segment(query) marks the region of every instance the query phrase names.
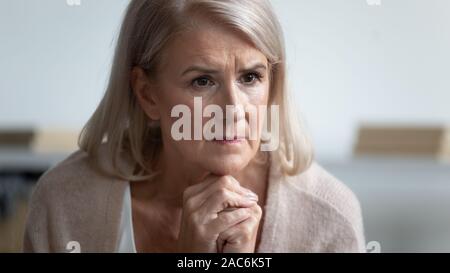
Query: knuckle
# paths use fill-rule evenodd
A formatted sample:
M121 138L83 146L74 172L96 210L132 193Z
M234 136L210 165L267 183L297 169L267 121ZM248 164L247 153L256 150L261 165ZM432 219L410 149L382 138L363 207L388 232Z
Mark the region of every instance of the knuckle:
M242 232L236 237L236 243L239 244L243 244L248 242L251 241L252 237L251 234L246 233Z
M195 227L196 226L199 224L199 218L198 214L194 212L190 212L188 215L188 221L190 224L191 225Z
M194 201L191 197L191 199L187 199L185 202L185 207L188 212L192 212L194 210L195 206L195 199Z
M225 188L231 188L235 187L236 183L236 181L230 177L229 176L225 176L220 179L221 186Z
M207 229L202 225L198 226L195 230L197 232L195 232L198 237L202 238L206 237Z
M228 182L229 186L230 186L234 187L239 185L239 182L238 184L237 180L230 176L227 176L226 178Z
M217 192L217 196L220 198L226 199L229 198L229 193L227 189L225 188L220 188Z
M183 203L186 203L189 198L190 194L190 188L188 188L184 190L183 195Z
M232 219L234 218L232 214L230 213L222 213L220 217L220 220L225 223L228 223L234 220Z
M261 207L259 205L255 205L253 209L253 211L255 215L258 219L261 218L263 212Z
M249 209L245 208L244 209L240 209L238 213L239 213L239 216L243 218L244 217L252 216L251 215L251 213Z
M244 238L250 238L253 232L253 228L249 225L244 225L241 229L241 233Z
M218 182L219 188L227 188L229 185L229 181L227 177L221 177Z

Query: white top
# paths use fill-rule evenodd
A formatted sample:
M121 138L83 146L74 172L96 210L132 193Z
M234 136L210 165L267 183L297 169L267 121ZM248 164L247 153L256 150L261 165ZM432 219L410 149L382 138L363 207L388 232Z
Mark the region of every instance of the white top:
M132 216L131 194L129 182L125 190L123 201L122 212L121 214L122 216L119 229L119 242L117 252L122 253L135 253L137 252L135 247L133 227Z

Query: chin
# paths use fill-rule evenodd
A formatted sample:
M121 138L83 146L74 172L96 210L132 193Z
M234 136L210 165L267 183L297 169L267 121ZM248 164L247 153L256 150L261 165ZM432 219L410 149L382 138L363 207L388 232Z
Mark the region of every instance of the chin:
M205 162L204 168L213 173L217 175L232 175L237 173L244 169L248 164L251 158L244 157L241 155L234 155L218 156L214 155L209 157Z

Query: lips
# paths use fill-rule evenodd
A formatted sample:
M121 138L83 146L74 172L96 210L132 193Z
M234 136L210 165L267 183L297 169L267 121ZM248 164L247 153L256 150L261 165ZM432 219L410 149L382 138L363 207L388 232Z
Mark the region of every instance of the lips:
M243 140L246 138L244 137L234 136L233 138L229 139L228 140L225 136L221 139L218 139L214 138L213 141L232 141L239 140Z
M214 139L212 140L216 143L223 144L237 144L241 142L246 138L242 137L235 136L233 139L225 139L225 138L221 140L219 139Z

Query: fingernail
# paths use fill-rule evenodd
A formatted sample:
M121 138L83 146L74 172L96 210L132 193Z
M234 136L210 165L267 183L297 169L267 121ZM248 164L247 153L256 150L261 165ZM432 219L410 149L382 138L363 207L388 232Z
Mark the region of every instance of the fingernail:
M254 196L257 197L258 197L258 195L252 191L250 190L248 190L248 192L249 194Z
M250 192L246 194L245 197L250 200L253 201L258 201L258 197L255 193L251 192Z

